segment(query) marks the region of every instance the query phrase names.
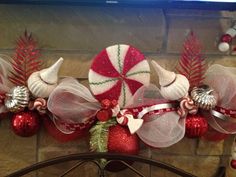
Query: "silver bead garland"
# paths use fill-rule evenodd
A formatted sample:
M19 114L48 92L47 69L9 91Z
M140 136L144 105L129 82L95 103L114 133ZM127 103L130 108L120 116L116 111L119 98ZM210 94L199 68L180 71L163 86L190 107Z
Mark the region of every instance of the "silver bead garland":
M17 86L13 88L12 88L9 93L6 94L5 103L6 108L10 111L13 112L17 112L21 111L26 107L28 106L29 100L29 91L27 87L23 86Z
M205 109L203 110L208 110L212 109L216 106L217 102L217 97L215 91L207 85L202 85L198 87L194 87L192 91L191 92L191 97L195 104L200 108Z

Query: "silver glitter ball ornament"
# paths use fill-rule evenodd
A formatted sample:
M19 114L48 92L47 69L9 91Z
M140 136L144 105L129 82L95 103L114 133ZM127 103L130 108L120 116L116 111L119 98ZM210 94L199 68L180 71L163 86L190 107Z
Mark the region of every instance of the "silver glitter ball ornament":
M198 87L194 87L192 91L191 92L191 97L195 104L196 105L200 108L205 109L203 110L208 110L212 109L216 106L217 102L217 95L214 90L207 85L202 85Z
M17 86L13 88L12 88L9 93L6 94L5 103L6 108L10 111L13 112L18 112L24 110L24 108L28 106L29 100L29 91L27 87L23 86Z

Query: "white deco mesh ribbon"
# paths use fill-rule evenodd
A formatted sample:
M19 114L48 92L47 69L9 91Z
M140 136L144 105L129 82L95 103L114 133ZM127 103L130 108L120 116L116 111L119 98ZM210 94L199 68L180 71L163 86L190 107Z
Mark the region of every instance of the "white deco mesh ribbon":
M53 114L55 119L57 120L53 122L60 121L64 123L71 124L82 124L87 122L96 115L97 111L101 108L99 102L93 97L88 88L79 83L76 79L72 78L66 78L62 80L59 84L53 91L50 95L47 104L48 110Z
M184 136L185 132L185 119L180 118L176 111L168 112L161 114L151 114L147 121L144 121L142 126L137 132L138 135L143 142L153 147L167 147L172 145L176 143L181 140ZM168 108L173 107L168 103L168 100L163 99L160 93L160 91L156 86L151 84L147 87L143 86L136 92L131 101L126 108L133 108L145 105L155 105L144 109L144 110L139 113L138 117L143 119L148 112L160 109Z
M213 88L218 94L218 101L217 106L220 107L231 110L236 110L236 68L234 67L225 67L221 65L216 64L211 66L210 66L206 73L204 84L206 84ZM207 119L209 124L216 130L222 133L229 134L235 134L236 132L236 122L226 116L219 112L213 110L213 111L208 112L204 111L204 114Z

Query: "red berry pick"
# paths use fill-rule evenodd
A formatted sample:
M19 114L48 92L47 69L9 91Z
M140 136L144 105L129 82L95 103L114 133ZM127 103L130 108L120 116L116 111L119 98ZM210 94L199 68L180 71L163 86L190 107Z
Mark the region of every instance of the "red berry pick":
M111 106L111 101L109 99L105 99L101 101L101 104L102 108L107 109L109 109Z
M104 122L108 120L112 117L112 111L109 109L102 109L98 111L96 115L97 119L102 122Z
M112 100L111 103L112 108L116 107L118 105L118 101L116 100Z

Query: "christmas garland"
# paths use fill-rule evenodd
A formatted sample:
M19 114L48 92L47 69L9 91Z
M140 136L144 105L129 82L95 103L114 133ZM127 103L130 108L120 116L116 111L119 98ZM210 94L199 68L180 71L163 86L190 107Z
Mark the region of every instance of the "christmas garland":
M122 44L111 46L101 51L94 59L89 72L89 80L90 90L73 78L69 77L62 79L58 78L58 72L63 61L62 57L49 68L40 69L42 62L40 58L40 52L37 48L37 43L32 36L26 32L18 39L15 52L10 63L2 59L0 61L0 113L7 113L12 112L11 121L12 129L17 135L25 137L32 136L38 132L41 121L52 136L63 142L68 141L85 136L86 133L90 132L90 150L100 152L115 152L133 154L139 154L139 140L154 148L162 148L170 146L178 142L185 136L191 138L203 137L209 140L217 141L225 138L225 135L236 133L236 124L234 120L236 113L235 109L236 101L234 90L236 86L235 77L236 69L217 65L213 65L207 69L204 56L202 55L200 43L192 31L184 43L184 49L176 69L178 73L172 72L162 68L157 62L151 61L159 80L160 88L150 83L150 71L149 64L142 53L137 49L131 46ZM236 168L236 160L235 149L233 147L231 167Z

